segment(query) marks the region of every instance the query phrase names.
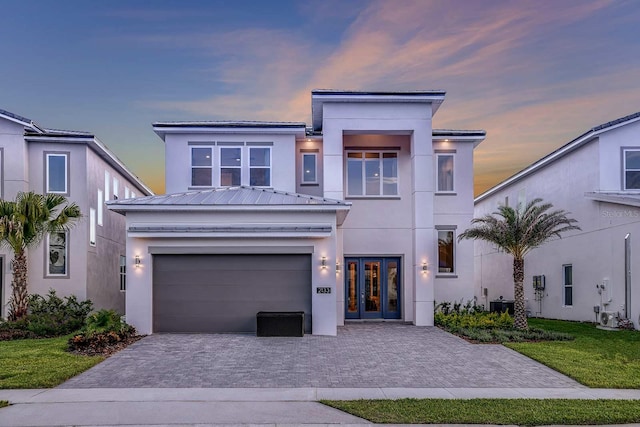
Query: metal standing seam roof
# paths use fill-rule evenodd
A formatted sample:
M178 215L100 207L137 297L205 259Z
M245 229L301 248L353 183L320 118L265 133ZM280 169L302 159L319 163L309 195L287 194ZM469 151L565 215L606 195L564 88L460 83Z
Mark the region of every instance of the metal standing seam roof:
M349 202L295 193L286 192L269 189L244 186L230 187L201 190L170 194L113 201L109 201L108 205L115 207L134 206L212 206L218 205L234 206L284 206L307 205L350 206Z

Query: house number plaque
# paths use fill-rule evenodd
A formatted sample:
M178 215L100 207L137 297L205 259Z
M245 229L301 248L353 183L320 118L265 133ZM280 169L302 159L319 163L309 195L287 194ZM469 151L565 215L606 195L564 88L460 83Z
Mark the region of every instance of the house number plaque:
M317 294L330 294L331 292L331 287L317 287L316 290L317 290Z

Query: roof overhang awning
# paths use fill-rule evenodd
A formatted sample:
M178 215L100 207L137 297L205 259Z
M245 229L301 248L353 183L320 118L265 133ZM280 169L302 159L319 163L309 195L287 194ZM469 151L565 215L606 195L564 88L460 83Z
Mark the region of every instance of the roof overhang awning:
M640 207L640 192L630 193L624 192L588 192L583 195L588 198L597 201L623 205L635 207Z

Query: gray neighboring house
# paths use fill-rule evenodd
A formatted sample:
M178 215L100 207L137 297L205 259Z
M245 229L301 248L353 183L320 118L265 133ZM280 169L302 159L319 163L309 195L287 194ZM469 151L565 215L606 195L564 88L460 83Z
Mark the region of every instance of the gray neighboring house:
M18 192L57 193L78 204L83 215L79 224L68 233L58 233L48 236L43 244L28 251L29 293L44 294L54 288L59 296L75 295L80 299L92 299L96 308L110 308L124 314L126 281L125 245L126 241L124 218L104 208L105 201L152 195L152 191L121 162L106 146L90 133L45 128L24 117L0 109L0 199L14 200ZM6 318L11 289L11 263L13 255L11 249L1 248L0 253L0 317Z
M637 269L640 264L640 112L594 127L476 198L474 216L478 217L493 212L500 205L521 206L538 197L554 204L555 208L569 210L573 218L577 219L582 230L572 232L537 249L527 255L525 267L525 295L527 299L527 309L533 316L580 321L598 321L604 326L616 326L618 317L628 317L638 326L640 322L640 276ZM513 299L512 266L511 258L485 243L475 243L475 293L485 305L500 296Z

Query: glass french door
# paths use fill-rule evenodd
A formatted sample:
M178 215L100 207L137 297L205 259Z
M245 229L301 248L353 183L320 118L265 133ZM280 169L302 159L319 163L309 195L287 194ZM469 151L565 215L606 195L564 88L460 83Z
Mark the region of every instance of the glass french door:
M397 319L401 317L400 306L400 258L345 258L345 302L345 319L373 319L377 318L390 319Z

